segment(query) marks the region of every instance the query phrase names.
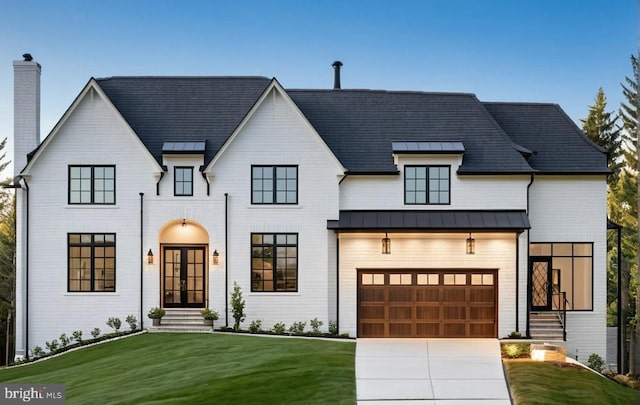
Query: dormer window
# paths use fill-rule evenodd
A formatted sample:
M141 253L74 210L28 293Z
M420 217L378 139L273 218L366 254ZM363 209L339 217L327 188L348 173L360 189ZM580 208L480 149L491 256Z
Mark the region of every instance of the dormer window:
M450 204L450 166L405 166L404 172L405 176L405 204L410 205L445 205Z
M174 196L193 196L193 167L174 167Z

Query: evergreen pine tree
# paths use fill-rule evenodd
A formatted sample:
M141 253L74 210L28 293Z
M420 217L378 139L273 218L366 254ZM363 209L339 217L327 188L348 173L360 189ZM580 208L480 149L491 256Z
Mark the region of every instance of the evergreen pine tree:
M594 104L589 107L589 112L587 118L581 119L583 132L587 135L589 139L606 150L607 154L607 164L613 173L608 179L609 186L616 182L624 162L620 159L622 154L621 143L622 145L621 130L616 123L618 116L606 111L607 101L603 89L599 88Z

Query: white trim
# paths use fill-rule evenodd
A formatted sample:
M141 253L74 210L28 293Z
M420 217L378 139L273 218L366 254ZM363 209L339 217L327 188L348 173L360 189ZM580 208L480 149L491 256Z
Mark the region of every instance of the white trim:
M234 131L220 148L211 161L205 168L204 173L208 176L213 176L211 171L213 167L255 113L272 91L274 98L276 90L281 95L305 125L317 138L326 152L331 156L338 168L338 176L345 175L346 170L328 146L324 140L317 132L301 111L274 77L270 84L265 90Z
M113 104L100 87L94 78L91 78L85 87L64 114L38 148L36 152L29 161L26 167L22 170L21 174L28 175L29 171L35 164L44 151L56 136L69 118L89 93L92 98L95 91L101 98L109 107L117 118L137 142L141 147L146 155L156 167L159 172L163 171L161 167L128 123Z

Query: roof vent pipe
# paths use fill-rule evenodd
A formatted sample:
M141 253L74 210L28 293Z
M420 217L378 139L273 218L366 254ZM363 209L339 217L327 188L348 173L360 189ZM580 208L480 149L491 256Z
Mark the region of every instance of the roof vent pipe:
M341 66L343 66L342 62L338 61L334 61L332 65L334 69L334 90L337 89L341 89L340 76L340 70Z

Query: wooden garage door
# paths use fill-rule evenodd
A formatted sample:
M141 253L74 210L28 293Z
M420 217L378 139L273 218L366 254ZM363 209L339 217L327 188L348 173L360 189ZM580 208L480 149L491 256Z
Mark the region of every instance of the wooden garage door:
M497 270L444 270L404 271L360 270L358 274L358 337L497 337Z

